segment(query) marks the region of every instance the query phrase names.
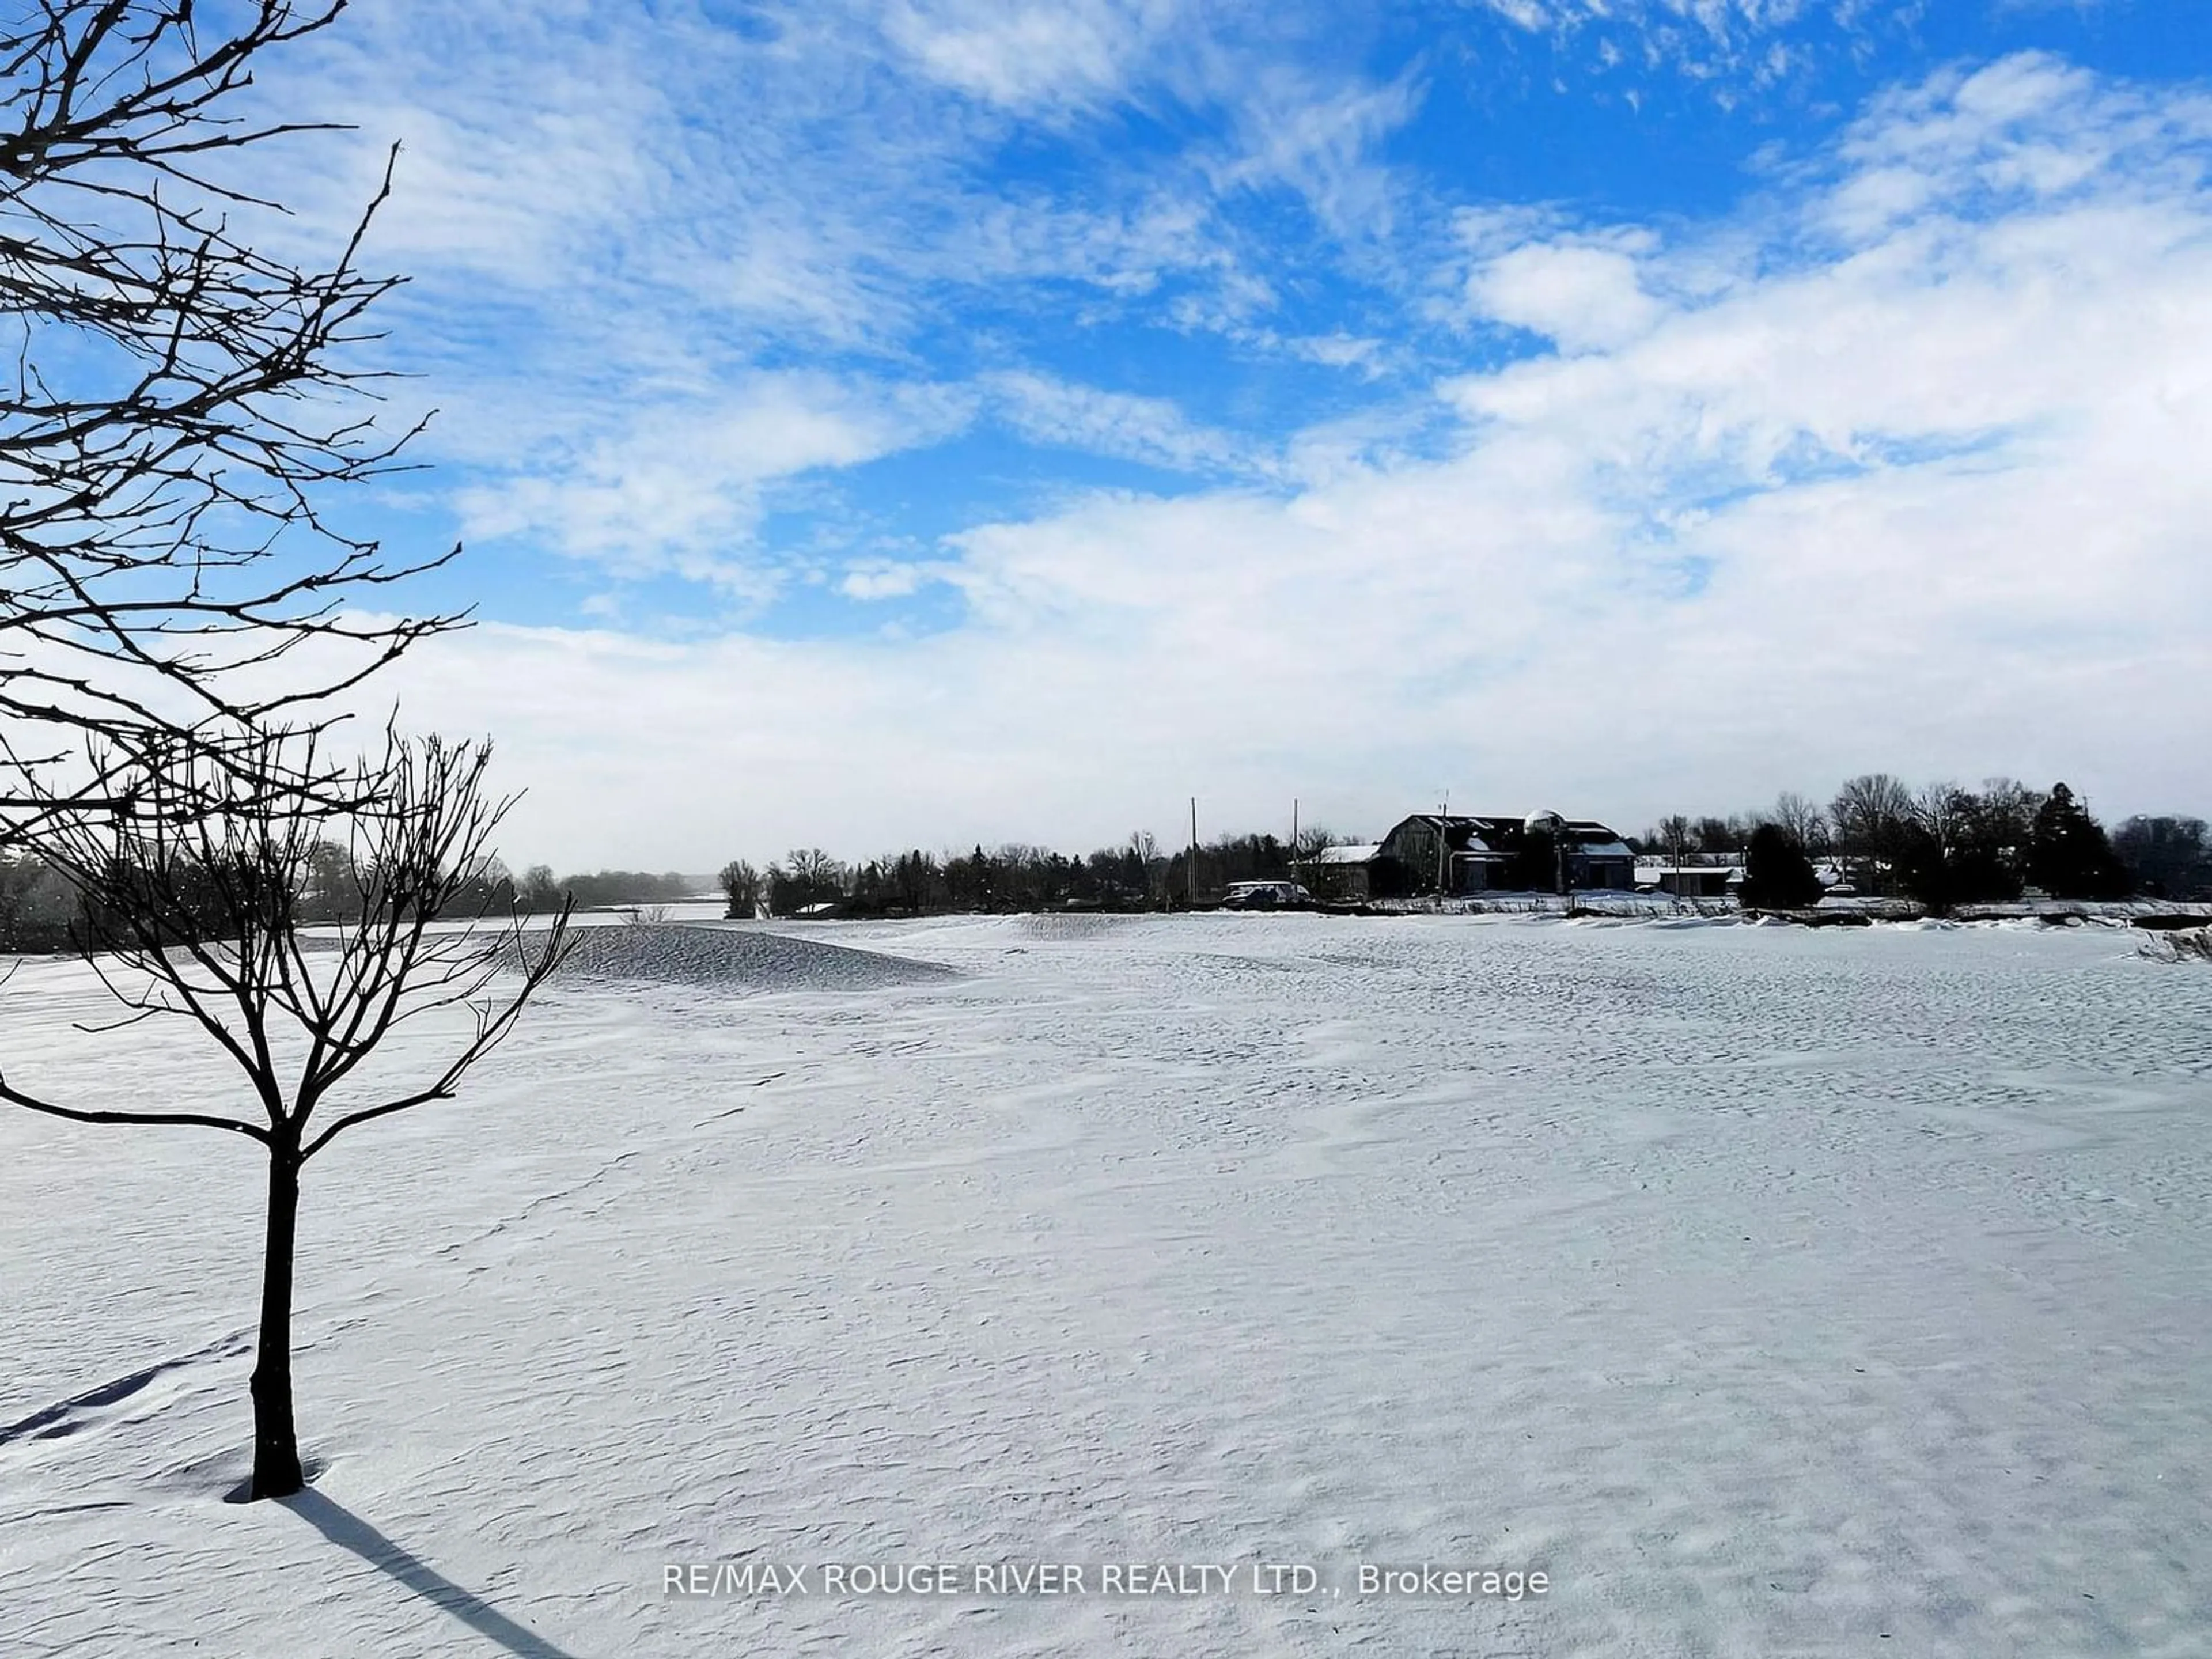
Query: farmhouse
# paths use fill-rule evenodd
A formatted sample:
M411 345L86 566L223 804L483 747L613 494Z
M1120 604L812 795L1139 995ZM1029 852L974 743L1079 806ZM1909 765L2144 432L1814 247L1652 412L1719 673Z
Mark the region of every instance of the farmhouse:
M1435 894L1462 896L1497 890L1557 892L1577 889L1629 890L1633 884L1635 856L1617 832L1597 821L1562 819L1556 813L1540 812L1522 816L1417 814L1401 821L1386 836L1370 866L1370 886L1376 897Z

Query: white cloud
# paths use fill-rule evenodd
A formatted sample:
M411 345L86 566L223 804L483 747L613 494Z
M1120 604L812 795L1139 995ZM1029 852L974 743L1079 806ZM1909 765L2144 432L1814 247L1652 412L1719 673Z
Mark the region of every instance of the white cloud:
M1389 231L1395 204L1389 169L1375 157L1381 143L1412 118L1421 103L1422 88L1411 70L1384 84L1326 80L1311 73L1279 66L1259 74L1240 90L1233 106L1237 146L1212 168L1218 189L1280 185L1297 192L1331 234L1348 238L1382 235Z
M839 591L848 598L864 601L902 598L915 593L933 579L931 568L915 563L897 564L877 562L854 567L839 580Z
M1340 331L1328 335L1300 337L1281 343L1297 356L1328 367L1357 370L1371 376L1379 372L1389 349L1384 340L1369 337L1357 337Z
M1662 314L1662 304L1643 290L1632 246L1610 246L1584 238L1516 246L1480 264L1468 280L1468 295L1481 316L1548 336L1566 350L1616 347L1647 332Z
M468 469L459 506L472 534L528 534L630 573L679 569L733 589L770 579L726 555L759 520L763 481L864 461L957 424L914 395L873 416L856 399L802 398L766 431L744 428L741 411L785 364L830 361L841 379L897 382L930 373L921 342L972 303L1048 306L1097 323L1138 313L1180 330L1251 337L1281 301L1272 276L1297 250L1235 228L1252 191L1296 191L1334 233L1364 234L1388 222L1395 198L1372 151L1413 106L1407 86L1372 87L1257 0L1192 12L1183 0L1074 0L1055 7L953 0L763 0L743 30L691 13L531 0L491 9L391 0L314 39L267 93L290 118L345 112L357 137L298 149L289 175L258 181L304 207L301 229L329 247L369 190L391 139L407 145L368 258L412 279L385 305L396 420L440 410L415 457ZM1206 470L1243 467L1245 446L1188 427L1162 404L1049 410L1031 392L1001 399L1056 443L1100 438L1103 453ZM1091 152L1080 185L1061 190L995 167L1005 145L1042 124ZM1210 135L1187 153L1114 153L1094 137L1127 112L1194 113ZM1019 361L1020 349L992 347L975 361Z
M1087 106L1119 94L1135 61L1154 48L1184 16L1179 0L1059 0L1051 4L1020 3L1014 0L894 0L884 13L884 34L928 76L974 97L1022 111Z
M1606 26L1638 31L1693 30L1716 40L1758 34L1820 15L1849 20L1859 9L1850 3L1822 5L1808 0L1474 0L1477 3L1530 33Z
M1564 52L1580 52L1589 69L1609 80L1641 74L1670 74L1707 85L1723 107L1734 107L1748 95L1787 82L1827 52L1863 52L1870 40L1885 33L1910 35L1923 14L1924 0L1870 6L1866 0L1460 0L1462 5L1500 20L1522 33L1547 39ZM1642 95L1632 87L1621 94L1634 104Z
M1194 425L1168 399L1103 391L1028 371L1004 371L988 375L981 383L1000 416L1028 441L1184 471L1206 472L1265 471L1267 462L1249 442Z
M531 465L461 490L456 499L467 535L487 539L530 534L544 545L633 576L668 569L728 587L758 592L763 573L743 555L774 483L817 470L853 466L902 449L937 441L967 422L973 400L944 388L845 381L816 373L757 374L704 399L655 404L629 422L579 446L558 447Z
M1455 799L1511 810L1543 803L1638 823L1666 809L1728 808L1877 766L1913 775L2066 777L2107 812L2203 805L2212 793L2203 715L2202 619L2212 611L2202 530L2212 513L2212 203L2197 171L2191 100L2115 90L2029 60L1886 103L1826 166L1784 180L1751 217L1700 237L1574 228L1537 216L1478 246L1480 264L1601 249L1613 259L1548 318L1578 349L1449 381L1441 391L1466 422L1448 453L1337 461L1295 495L1222 489L1169 501L1103 495L954 537L929 573L968 597L964 624L910 641L648 644L613 635L489 629L426 649L406 670L418 708L501 735L506 779L533 791L513 824L513 855L698 866L817 841L845 853L1017 836L1082 847L1170 823L1194 792L1211 827L1273 823L1297 793L1309 817L1372 832L1447 785ZM1838 210L1878 171L1910 165L1926 179L1917 202L1878 214ZM1085 393L1041 382L1036 418L1085 422Z
M2084 71L2039 53L2024 53L1973 71L1952 70L1881 100L1844 139L1838 154L1851 176L1834 194L1825 222L1844 237L1866 236L1941 199L1956 210L1985 215L2001 207L2026 208L2087 185L2110 190L2124 174L2139 189L2187 189L2202 173L2191 146L2212 136L2212 98L2194 88L2158 94L2103 88Z

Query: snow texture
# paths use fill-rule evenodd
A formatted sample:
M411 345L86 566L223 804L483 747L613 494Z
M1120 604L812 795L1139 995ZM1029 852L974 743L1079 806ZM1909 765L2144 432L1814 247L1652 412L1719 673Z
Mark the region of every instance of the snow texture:
M940 964L848 948L813 939L786 937L747 927L641 923L580 928L559 972L568 979L599 979L657 982L721 989L860 991L926 982L951 977L953 971Z
M2212 963L2212 928L2197 928L2154 933L2147 939L2141 948L2142 954L2153 959L2174 963Z
M1292 915L954 920L687 938L612 927L598 968L564 975L460 1100L366 1127L309 1167L302 1212L296 1376L313 1492L287 1504L223 1503L245 1471L261 1189L252 1146L196 1131L125 1132L0 1115L0 1655L16 1656L1222 1654L2203 1656L2211 1638L2212 974L2145 959L2117 929L1768 927ZM663 1595L670 1563L1313 1563L1316 1594L1045 1597ZM74 1031L100 1004L82 966L27 962L0 994L0 1055L12 1080L128 1104L236 1104L234 1087L179 1035ZM1543 1598L1359 1596L1359 1562L1541 1568ZM829 939L952 969L930 980L822 950ZM410 1035L394 1074L433 1064L449 1031Z

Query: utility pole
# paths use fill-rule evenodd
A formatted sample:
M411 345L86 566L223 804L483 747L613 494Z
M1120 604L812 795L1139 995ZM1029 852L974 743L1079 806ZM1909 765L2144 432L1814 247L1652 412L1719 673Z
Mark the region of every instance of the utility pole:
M1299 881L1299 855L1298 799L1293 799L1292 835L1290 850L1290 860L1292 884L1297 886Z
M1188 876L1188 900L1189 908L1194 910L1196 906L1198 886L1197 881L1198 836L1196 809L1196 798L1190 799L1190 837Z

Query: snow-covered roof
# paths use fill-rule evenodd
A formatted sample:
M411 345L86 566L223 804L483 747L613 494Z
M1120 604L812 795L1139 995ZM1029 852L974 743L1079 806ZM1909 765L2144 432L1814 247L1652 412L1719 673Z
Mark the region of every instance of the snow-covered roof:
M1322 850L1312 861L1322 865L1354 865L1371 862L1381 854L1380 844L1358 844L1330 847Z
M1413 814L1408 822L1419 822L1432 828L1464 829L1478 834L1505 837L1516 836L1526 832L1526 823L1522 815L1474 814L1441 814L1428 812ZM1619 832L1596 820L1565 819L1561 822L1565 834L1576 840L1616 839Z

